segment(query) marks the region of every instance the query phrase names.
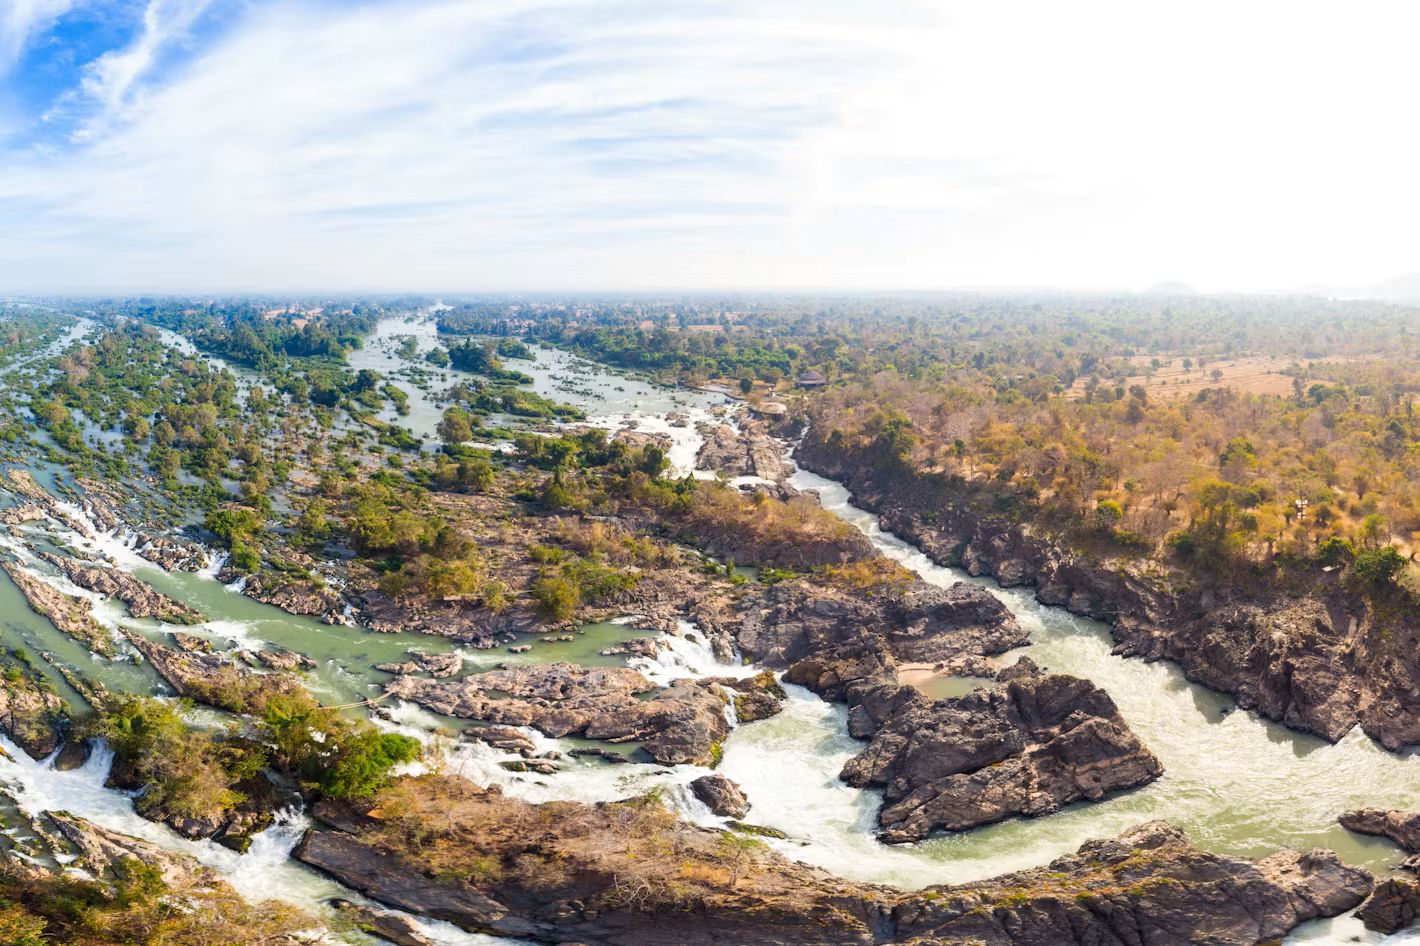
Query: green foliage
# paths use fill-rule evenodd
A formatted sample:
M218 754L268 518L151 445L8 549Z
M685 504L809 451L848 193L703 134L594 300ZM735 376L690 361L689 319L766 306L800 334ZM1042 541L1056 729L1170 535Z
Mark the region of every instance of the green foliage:
M261 562L261 558L258 552L250 546L239 542L231 544L227 565L243 574L251 574L258 570Z
M1319 543L1317 550L1317 558L1325 564L1331 565L1349 562L1355 558L1356 550L1353 544L1348 540L1335 536L1331 536Z
M1371 586L1379 586L1391 583L1406 567L1406 559L1392 545L1377 549L1370 549L1357 553L1352 565L1353 573L1360 580Z
M353 722L301 692L276 696L269 700L262 715L260 730L264 740L272 747L274 763L324 794L335 798L358 799L372 795L387 783L395 767L415 760L420 755L420 744L409 736L381 732L367 723Z
M228 506L209 512L203 525L229 548L251 541L263 525L263 518L255 509L237 506Z
M530 588L531 596L541 614L550 620L561 622L569 621L574 617L580 601L578 590L571 580L561 574L545 573L536 578Z
M185 818L210 819L223 815L244 799L236 785L256 774L266 759L263 748L231 733L217 734L191 729L180 714L185 706L145 697L126 697L94 718L88 725L86 733L106 740L132 777L146 789L136 802L139 809L159 817L174 815Z
M1107 499L1099 502L1096 507L1096 518L1102 523L1108 526L1112 526L1123 518L1123 509L1117 501Z
M415 760L420 755L421 746L417 739L401 734L381 732L370 727L362 727L353 730L336 744L333 758L323 770L317 781L322 792L329 797L348 799L369 798L385 784L392 768Z

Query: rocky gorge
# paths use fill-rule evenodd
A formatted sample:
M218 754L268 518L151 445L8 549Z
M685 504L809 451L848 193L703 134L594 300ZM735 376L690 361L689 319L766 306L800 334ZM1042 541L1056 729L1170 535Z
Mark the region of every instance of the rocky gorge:
M999 655L1031 644L1033 627L978 584L937 585L883 565L865 534L850 529L801 548L801 572L760 582L697 574L698 564L647 569L648 579L605 604L602 615L636 612L647 631L676 631L676 618L691 618L722 661L754 663L742 678L712 667L669 680L648 670L558 662L496 665L510 634L523 633L536 654L571 628L550 628L526 611L450 634L449 616L477 611L461 604L433 603L414 621L390 609L388 630L420 629L478 645L463 652L424 652L396 639L364 659L389 695L474 726L469 735L498 752L499 773L471 770L503 800L471 800L422 780L417 790L478 826L504 819L482 838L451 845L423 800L397 791L374 808L321 805L320 822L298 849L302 860L386 904L496 933L551 942L649 943L657 930L750 942L1126 943L1139 930L1162 930L1160 942L1257 942L1278 938L1299 922L1354 907L1370 883L1331 854L1218 855L1214 836L1190 845L1180 830L1139 817L1122 833L1114 804L1157 777L1166 755L1132 732L1105 685L1021 663L1003 669ZM842 762L840 787L873 807L882 836L930 878L951 877L957 868L933 848L993 831L1019 814L1071 819L1096 806L1117 826L1077 836L1075 854L1029 860L1050 865L908 893L795 862L819 829L779 838L786 803L757 782L699 771L737 753L737 742L802 711L802 686L828 702L818 739L846 732L858 741ZM210 703L214 685L302 687L298 678L254 671L254 661L286 671L328 664L262 639L229 649L201 627L198 635L153 633L123 640L176 688ZM521 794L575 793L579 780L598 777L578 766L611 751L576 747L557 759L538 736L639 743L652 764L636 766L615 755L623 802L528 802ZM325 618L348 612L334 590L273 579L227 589L318 620L299 625L312 641ZM995 687L936 700L898 681L913 666ZM246 845L267 821L211 825L166 822L183 834ZM733 561L783 561L790 544L756 544L726 529L723 546ZM689 824L680 785L720 818L765 821L764 834L725 822ZM606 650L653 662L664 654L665 638L633 638ZM639 867L592 877L616 839ZM1395 885L1387 879L1374 909L1396 902ZM408 837L430 843L426 852L400 854ZM398 913L385 926L394 937L408 934ZM642 841L669 836L673 855ZM701 918L707 932L694 932L682 911ZM586 842L559 836L564 819ZM649 781L655 808L637 801ZM550 520L536 537L558 536ZM782 486L766 495L793 498Z
M1381 615L1319 571L1299 585L1250 580L1246 587L1179 569L1119 556L1081 554L1047 530L1000 510L988 489L896 468L868 452L832 439L831 422L812 424L794 456L805 467L847 485L857 503L879 515L884 527L912 541L938 563L962 567L971 575L990 575L1004 587L1034 586L1038 601L1110 623L1120 655L1176 662L1190 679L1233 697L1239 706L1335 742L1356 725L1392 751L1420 741L1420 664L1414 657L1420 640L1420 624L1401 615Z
M551 943L627 946L740 942L781 946L867 946L871 944L989 944L993 946L1122 946L1139 942L1252 946L1277 939L1301 921L1351 909L1369 894L1372 880L1327 852L1284 852L1253 862L1200 852L1176 829L1164 823L1144 824L1113 839L1094 841L1044 867L960 887L928 887L912 893L846 882L777 855L752 839L681 825L655 800L634 800L593 806L564 802L534 806L460 780L435 778L401 797L402 807L369 811L324 804L315 812L320 821L295 850L299 859L382 903L446 920L466 929ZM441 872L443 863L467 865Z

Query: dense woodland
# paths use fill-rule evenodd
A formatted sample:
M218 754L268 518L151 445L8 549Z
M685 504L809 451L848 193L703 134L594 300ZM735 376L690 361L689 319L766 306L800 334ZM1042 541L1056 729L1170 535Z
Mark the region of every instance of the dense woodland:
M471 304L443 314L443 329L526 335L604 361L694 383L740 381L740 390L758 396L788 393L802 372L813 369L833 383L811 396L813 417L836 428L847 443L868 443L912 472L941 474L997 493L1008 507L1066 530L1081 541L1107 540L1119 553L1193 560L1210 566L1290 560L1360 561L1361 573L1412 583L1420 530L1420 422L1413 403L1420 388L1420 309L1380 303L1280 297L923 296L876 299L753 300L736 298L607 303L534 301Z

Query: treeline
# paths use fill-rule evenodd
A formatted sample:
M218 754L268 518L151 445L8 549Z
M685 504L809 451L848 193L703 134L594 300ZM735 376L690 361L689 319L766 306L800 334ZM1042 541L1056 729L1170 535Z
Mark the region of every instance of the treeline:
M834 378L892 370L907 377L941 379L955 371L977 371L999 384L1038 398L1056 395L1080 379L1093 379L1107 387L1173 356L1203 363L1265 352L1287 364L1307 365L1322 358L1372 355L1420 357L1420 333L1415 332L1416 309L1388 304L1303 297L1247 297L1140 295L919 294L876 297L694 297L668 300L636 299L487 300L468 302L440 315L442 332L532 337L619 366L697 377L749 378L773 384L810 367Z

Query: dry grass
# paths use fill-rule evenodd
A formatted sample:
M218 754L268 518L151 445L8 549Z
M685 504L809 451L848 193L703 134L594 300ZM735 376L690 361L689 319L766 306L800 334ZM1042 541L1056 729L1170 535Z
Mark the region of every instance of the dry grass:
M1201 369L1195 362L1189 370L1183 368L1184 356L1159 357L1164 365L1151 373L1146 372L1151 362L1151 357L1137 356L1129 360L1140 372L1122 381L1123 387L1143 386L1151 399L1168 400L1192 397L1205 388L1226 388L1241 393L1262 394L1283 396L1293 393L1293 377L1282 372L1296 363L1293 359L1268 356L1258 356L1205 362ZM1076 399L1084 397L1086 378L1080 378L1064 394L1065 398ZM1113 387L1119 382L1101 381L1101 387ZM1328 358L1318 362L1338 362L1343 359Z

